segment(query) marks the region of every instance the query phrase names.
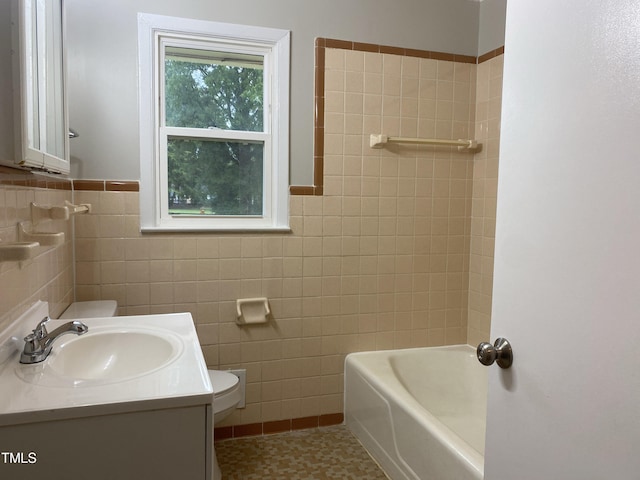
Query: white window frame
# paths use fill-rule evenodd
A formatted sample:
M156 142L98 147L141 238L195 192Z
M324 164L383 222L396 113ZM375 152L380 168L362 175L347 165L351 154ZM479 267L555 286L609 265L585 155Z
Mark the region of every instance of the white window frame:
M140 142L140 219L141 231L289 231L288 217L289 149L289 78L290 32L284 30L138 13L138 43ZM191 129L162 126L164 104L163 81L164 63L163 59L164 45L174 42L206 42L213 49L227 47L232 50L255 53L265 56L265 101L265 132L254 132L255 139L264 145L263 188L263 216L236 216L186 215L172 216L168 211L167 138L177 136ZM238 140L236 132L216 129L209 132L199 129L196 134L201 138Z

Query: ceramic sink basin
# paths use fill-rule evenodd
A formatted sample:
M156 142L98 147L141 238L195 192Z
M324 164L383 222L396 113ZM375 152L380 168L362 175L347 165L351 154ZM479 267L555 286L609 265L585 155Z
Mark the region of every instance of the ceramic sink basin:
M138 327L90 326L88 332L82 336L68 335L61 337L54 343L51 354L43 362L19 369L19 376L27 382L50 386L61 386L70 385L77 386L113 383L129 380L152 373L166 366L176 359L182 351L183 345L179 337L167 330Z
M83 336L63 338L49 361L50 368L55 374L80 380L115 380L128 379L146 374L164 366L178 355L180 345L173 336L138 329L116 330L104 329L96 332L90 331Z

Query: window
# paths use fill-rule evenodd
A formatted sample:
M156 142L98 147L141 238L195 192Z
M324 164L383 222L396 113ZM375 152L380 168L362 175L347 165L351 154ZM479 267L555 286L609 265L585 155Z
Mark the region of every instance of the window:
M225 24L145 14L139 14L139 65L141 176L141 230L146 231L260 230L288 230L288 162L289 32L275 29Z

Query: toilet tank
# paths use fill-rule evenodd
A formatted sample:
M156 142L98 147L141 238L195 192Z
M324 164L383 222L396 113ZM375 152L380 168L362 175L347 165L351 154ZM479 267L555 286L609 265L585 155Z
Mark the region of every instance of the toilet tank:
M116 316L117 310L117 302L113 300L103 300L97 301L74 302L60 315L59 319L97 318L98 317L109 317Z

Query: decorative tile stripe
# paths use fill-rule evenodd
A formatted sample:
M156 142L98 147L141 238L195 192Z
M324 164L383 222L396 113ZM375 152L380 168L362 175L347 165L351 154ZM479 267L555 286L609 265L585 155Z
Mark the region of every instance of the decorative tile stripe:
M316 186L290 186L290 194L293 195L315 195L316 190ZM318 160L314 160L314 165L318 163Z
M316 38L315 45L315 67L314 76L315 80L314 93L315 110L314 117L314 150L313 154L314 160L313 185L309 186L290 186L290 194L295 195L323 195L324 149L324 120L325 100L324 96L325 84L325 49L330 48L407 56L430 59L475 64L481 63L504 53L504 46L478 57L389 46L324 38Z
M232 438L263 435L286 432L304 429L322 427L342 424L345 416L341 413L329 414L292 419L250 424L221 427L214 428L214 439L217 441Z
M478 57L477 63L480 64L485 62L500 55L504 54L504 46L503 46L488 52Z
M327 414L319 416L319 426L328 426L340 424L344 421L344 417L343 413L337 413L335 414Z
M71 180L65 177L52 176L42 173L0 166L0 185L28 187L55 190L65 190L70 191L72 183Z
M105 191L105 184L104 180L74 180L73 184L74 190L79 191Z
M216 444L216 454L223 478L227 480L303 479L308 480L325 480L329 479L352 480L388 480L386 475L347 428L341 425L278 434L269 436L227 440Z
M99 191L106 191L139 192L139 181L80 180L75 180L64 177L51 176L43 173L0 166L0 185L40 188L52 190Z
M477 57L473 56L446 53L442 52L431 51L398 47L374 44L339 40L318 38L315 43L317 47L331 48L360 51L376 53L390 54L423 58L458 62L463 63L477 63Z
M73 180L73 188L77 191L116 191L139 192L139 181L121 181L99 180Z
M105 181L105 191L118 191L139 192L139 182L135 181Z

